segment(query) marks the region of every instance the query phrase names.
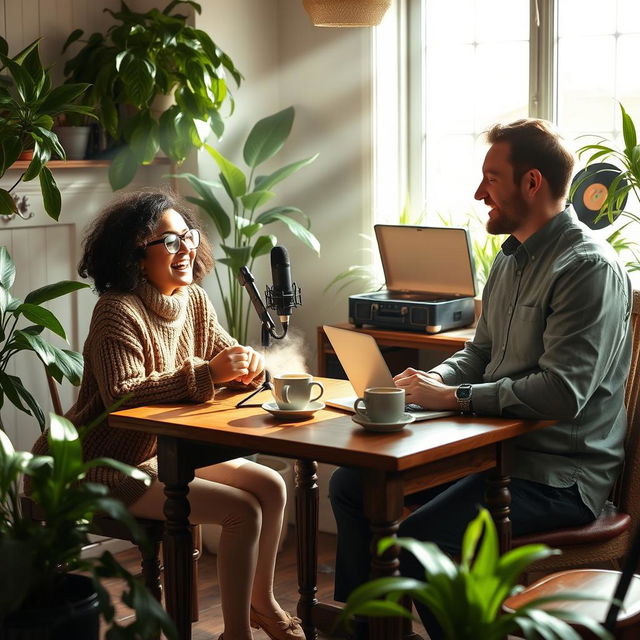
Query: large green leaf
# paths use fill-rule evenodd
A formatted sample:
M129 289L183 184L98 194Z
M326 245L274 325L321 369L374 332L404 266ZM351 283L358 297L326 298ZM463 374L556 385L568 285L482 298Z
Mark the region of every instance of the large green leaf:
M31 414L27 407L25 407L11 377L3 371L0 371L0 387L2 391L13 405L21 411L31 416Z
M65 280L55 283L46 285L34 290L26 295L25 302L38 305L42 303L62 296L77 290L88 288L89 284L74 281Z
M24 315L27 319L36 324L45 327L66 340L66 334L60 322L52 312L45 308L38 305L24 302L13 312L16 317L20 314Z
M315 154L314 156L298 161L292 163L281 168L266 176L257 176L255 183L255 189L266 190L271 189L274 185L282 181L305 166L315 161L319 154Z
M243 156L247 165L254 168L273 156L280 150L290 133L296 112L292 106L280 111L257 122L252 129L245 143L243 150Z
M0 175L4 175L5 171L15 162L22 151L22 144L19 136L6 134L0 142L1 148L0 146L2 157L2 172Z
M39 174L40 185L43 197L44 206L47 213L50 217L57 221L61 211L61 196L59 190L51 172L48 167L43 166Z
M635 126L631 118L625 110L622 104L620 104L621 114L622 114L623 134L626 149L628 153L637 145L637 138Z
M58 486L64 487L65 483L77 480L78 471L83 465L81 440L75 426L67 419L52 413L49 417L50 421L48 441L50 454L55 459L54 470L54 477L58 479Z
M45 417L41 407L35 398L24 386L20 378L18 376L8 376L13 384L15 389L24 402L31 410L32 415L35 417L42 433L45 429Z
M10 193L4 189L0 189L0 215L10 215L17 214L18 211L16 202L13 199Z
M6 247L1 245L0 250L0 285L6 289L10 289L15 281L16 271L15 265Z
M245 194L247 190L247 184L245 174L235 165L224 157L215 149L209 145L204 145L207 150L217 163L222 175L226 181L232 197L239 198Z
M257 190L244 195L241 199L243 204L248 210L253 211L262 206L272 199L275 195L273 192L264 190Z
M224 239L230 235L231 229L231 224L228 216L226 212L215 197L208 201L204 199L187 196L186 200L200 207L212 219L221 238Z
M251 257L254 259L262 255L265 255L269 253L273 247L275 247L277 243L277 237L271 234L258 237L251 251Z
M277 221L284 223L294 235L315 252L319 255L320 249L320 244L315 235L297 220L288 214L296 209L289 207L278 207L263 213L256 217L255 221L265 225Z
M144 58L129 56L123 62L120 73L126 95L132 104L140 109L145 108L150 100L153 96L153 90L155 75L155 67L150 60Z
M129 184L133 179L139 166L135 156L129 147L124 147L118 152L113 160L109 169L109 179L111 186L114 191L122 188Z
M159 148L159 126L148 111L142 111L137 119L135 128L131 134L130 139L130 148L137 162L141 164L148 164L152 162Z
M65 107L85 92L91 86L87 83L76 83L70 84L66 83L54 88L50 92L40 105L39 110L40 113L55 115L65 110Z

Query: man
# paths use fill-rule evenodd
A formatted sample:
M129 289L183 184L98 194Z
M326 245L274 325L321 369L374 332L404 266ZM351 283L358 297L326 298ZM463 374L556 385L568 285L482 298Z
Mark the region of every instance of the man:
M524 118L508 125L496 125L486 134L490 146L483 165L483 178L474 196L490 207L487 229L491 234L510 234L495 260L483 294L483 310L474 338L460 351L429 372L408 369L395 377L395 384L406 390L406 400L433 409L449 409L481 415L557 420L554 426L515 438L507 454L512 492L511 517L514 536L550 528L582 525L598 517L622 462L625 427L624 385L629 366L630 350L629 320L632 296L630 281L608 244L595 239L564 205L574 159L547 121ZM484 500L485 474L481 473L410 497L411 503L422 505L401 524L399 535L434 542L451 554L459 553L463 531ZM338 469L330 480L330 497L338 525L336 599L344 600L354 588L369 578L369 525L362 513L360 473L353 469ZM413 557L402 552L400 573L424 580L424 570ZM424 607L417 608L432 638L440 637ZM413 427L428 430L429 422Z

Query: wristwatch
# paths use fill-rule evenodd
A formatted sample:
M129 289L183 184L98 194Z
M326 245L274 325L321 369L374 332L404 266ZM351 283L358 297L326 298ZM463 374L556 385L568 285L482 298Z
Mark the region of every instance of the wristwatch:
M455 397L456 397L459 409L463 413L472 413L472 385L466 383L458 386L455 392Z

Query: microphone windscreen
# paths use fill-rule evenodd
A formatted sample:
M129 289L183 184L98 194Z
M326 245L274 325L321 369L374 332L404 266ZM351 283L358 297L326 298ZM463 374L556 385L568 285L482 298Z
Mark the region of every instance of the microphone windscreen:
M277 266L290 266L289 260L288 253L285 247L278 245L273 247L271 251L270 258L272 267Z

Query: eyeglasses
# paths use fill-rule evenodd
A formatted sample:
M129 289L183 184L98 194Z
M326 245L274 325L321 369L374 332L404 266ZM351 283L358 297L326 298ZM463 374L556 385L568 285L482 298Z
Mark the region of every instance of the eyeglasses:
M188 249L196 249L200 243L200 232L196 229L190 229L182 234L168 233L160 239L146 243L145 247L159 244L163 244L168 253L175 254L180 250L181 243L184 242Z

